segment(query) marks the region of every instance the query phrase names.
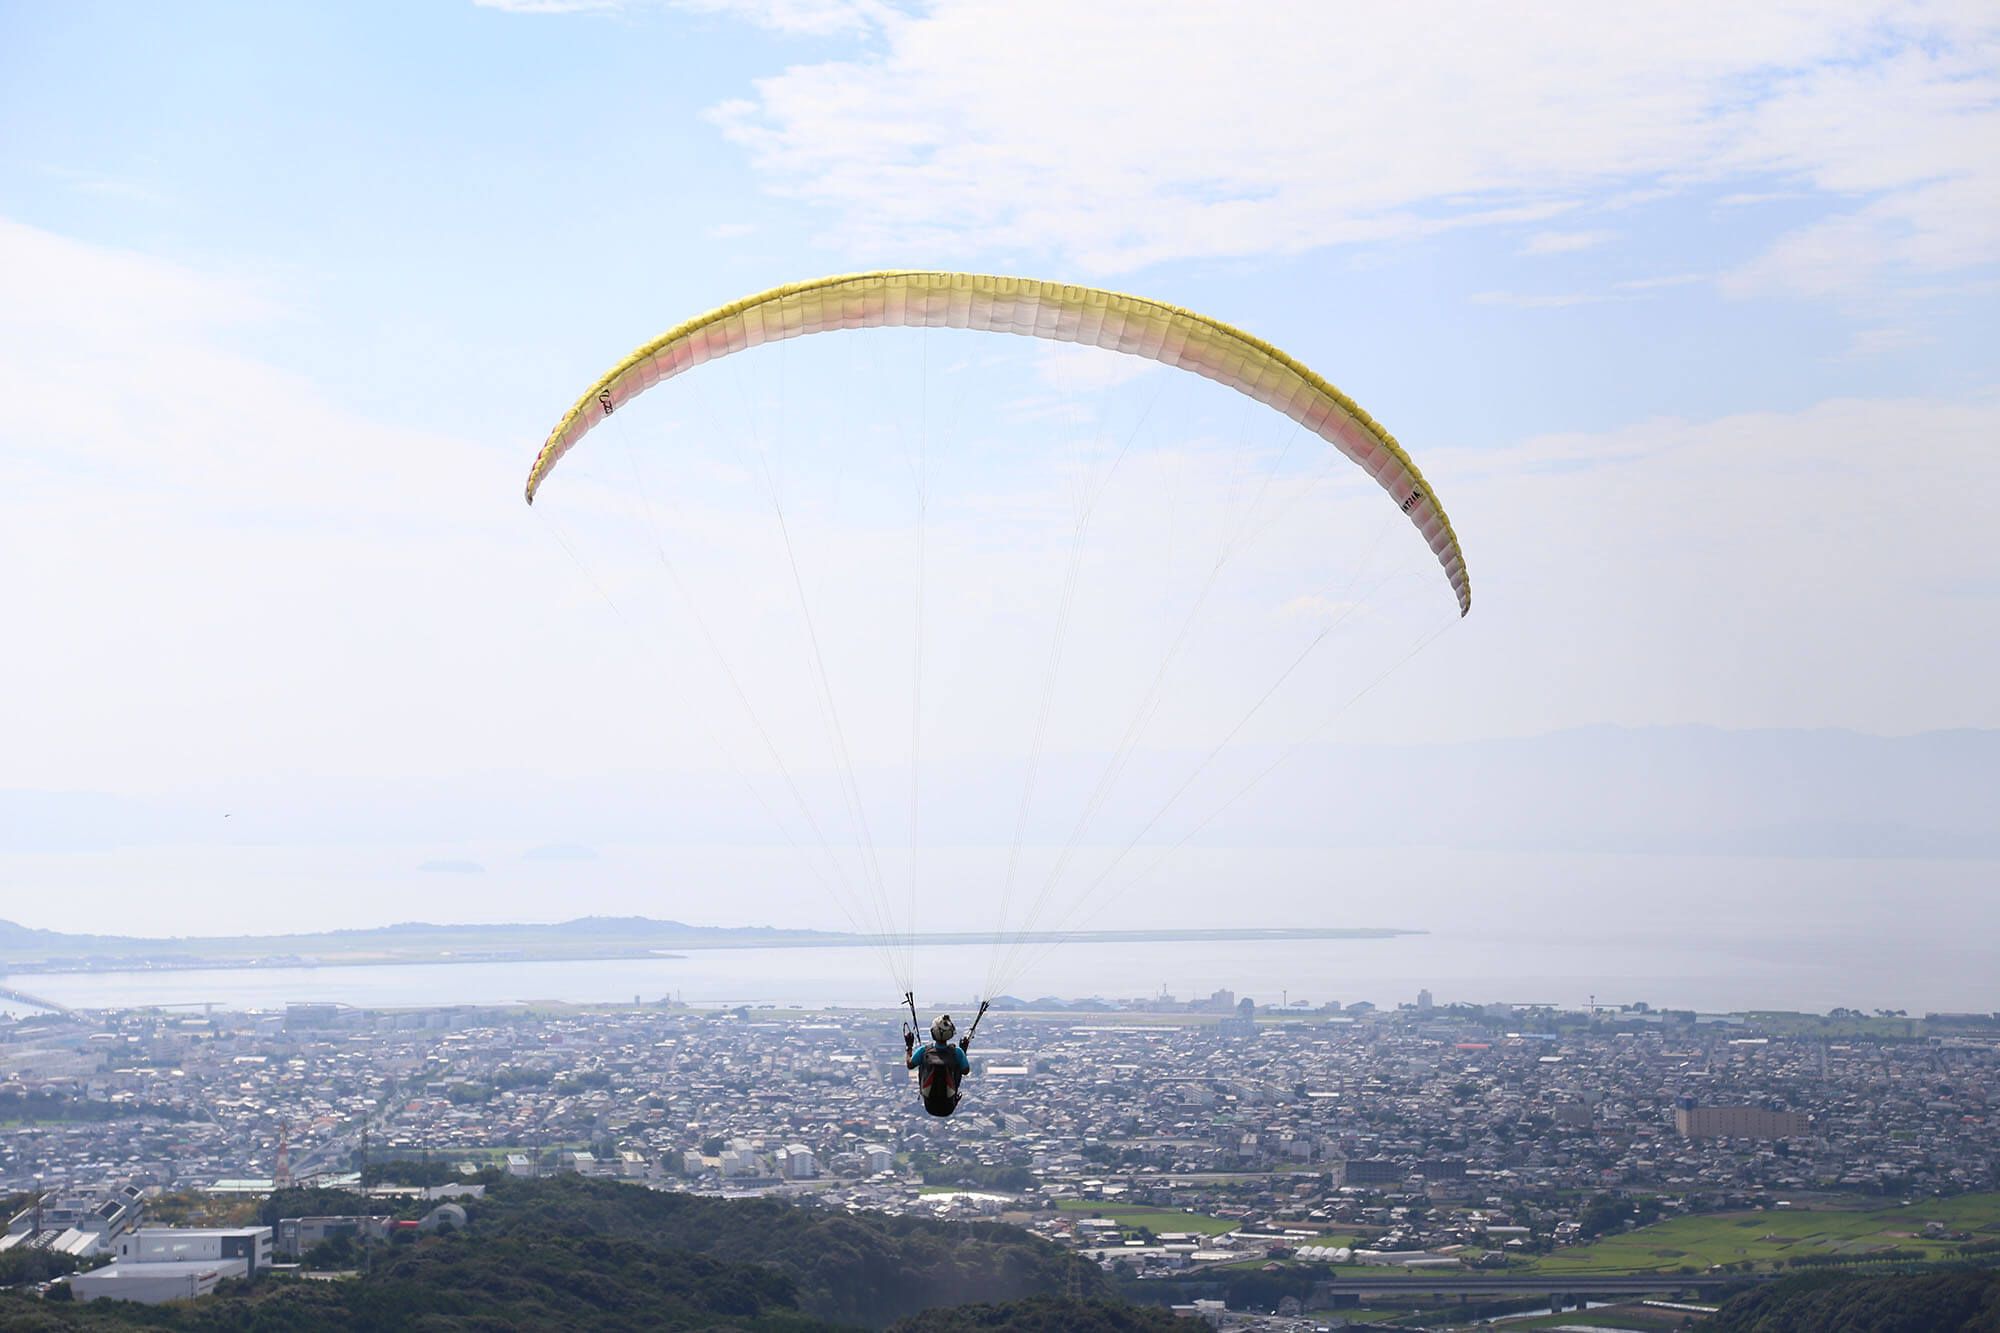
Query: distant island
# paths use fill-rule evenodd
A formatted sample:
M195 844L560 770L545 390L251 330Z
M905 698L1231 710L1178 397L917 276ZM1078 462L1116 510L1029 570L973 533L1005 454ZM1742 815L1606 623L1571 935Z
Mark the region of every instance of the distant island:
M560 923L466 924L405 923L381 927L289 935L149 938L76 934L30 928L0 919L0 976L122 970L615 960L668 957L687 950L804 947L873 947L878 941L873 935L766 927L711 927L638 917L586 917ZM927 945L1054 942L1107 943L1373 939L1425 933L1402 928L1269 928L1145 929L1010 933L932 932L908 937L908 942Z

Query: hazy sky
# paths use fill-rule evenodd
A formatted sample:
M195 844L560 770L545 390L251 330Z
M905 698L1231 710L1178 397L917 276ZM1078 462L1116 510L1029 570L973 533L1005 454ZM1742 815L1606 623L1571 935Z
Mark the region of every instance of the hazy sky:
M1098 283L1160 297L1248 327L1330 377L1403 440L1449 508L1470 560L1475 606L1350 719L1357 739L1456 743L1597 724L1844 728L1883 735L2000 726L2000 557L2000 24L1990 3L1490 7L742 0L293 5L0 3L0 784L0 918L75 925L60 896L81 885L156 929L148 895L161 885L266 884L316 861L304 835L208 830L336 788L471 794L661 770L666 790L723 770L636 667L629 633L580 574L518 487L561 409L614 358L690 314L777 283L857 268L942 266ZM558 818L506 840L397 829L338 862L360 905L306 923L647 909L597 835L576 895L537 909L534 887L437 872L584 838ZM997 607L981 518L1037 508L999 467L965 465L937 529L932 712L1034 675L952 647L953 617L1045 637L1046 604ZM833 656L874 636L860 548L900 520L875 513L847 529L800 519ZM144 821L56 857L29 791L177 802L170 833ZM1150 384L1001 348L995 382L1056 389L1088 380L1113 418ZM1201 659L1160 744L1195 751L1239 709L1200 683L1229 672L1226 652ZM852 704L856 762L894 767L912 724L892 680L880 715ZM1319 594L1252 581L1217 594L1221 623L1253 628ZM791 588L748 579L749 563L709 575L712 615L748 617ZM678 531L734 531L720 452L714 493L690 489ZM781 748L823 742L816 714L772 705ZM1203 492L1193 444L1156 481ZM589 530L592 438L566 524ZM655 914L726 920L738 904L658 904ZM1066 671L1115 673L1083 639ZM664 407L638 452L687 428ZM1311 544L1305 527L1266 548L1274 564ZM1254 478L1282 431L1232 464ZM801 483L851 484L795 459ZM967 733L964 765L992 746Z

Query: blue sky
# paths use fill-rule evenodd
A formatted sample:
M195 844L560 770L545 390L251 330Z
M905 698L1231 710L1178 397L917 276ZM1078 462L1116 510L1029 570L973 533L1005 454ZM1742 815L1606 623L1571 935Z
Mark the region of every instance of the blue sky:
M1578 147L1580 166L1558 161L1483 192L1500 207L1404 187L1385 202L1400 218L1377 239L1313 246L1316 203L1282 241L1160 243L1162 262L1128 264L1053 226L1018 245L996 243L1019 199L995 200L996 222L877 235L783 171L761 171L717 109L757 102L758 83L824 67L886 65L896 38L859 19L829 35L757 23L762 6L579 5L574 13L507 12L507 6L159 7L10 5L3 164L8 217L61 235L252 278L284 306L286 329L264 349L290 366L312 366L342 400L407 416L446 345L449 366L547 365L558 389L590 374L608 348L644 339L668 312L706 308L784 274L892 264L973 264L1121 280L1245 322L1326 365L1368 402L1396 394L1402 433L1488 444L1546 430L1600 429L1653 415L1794 409L1842 393L1969 395L1991 386L1992 260L1911 270L1889 263L1813 292L1775 281L1741 296L1729 284L1786 238L1861 212L1893 191L1816 188L1775 149L1740 170L1706 172L1698 158L1620 163ZM1978 116L1912 118L1912 132L1950 130L1960 175L1992 152L1991 52L1964 39L1946 47L1961 63L1932 81L1965 83ZM1929 34L1919 11L1893 8L1825 27L1883 67ZM436 423L461 426L468 410L494 411L496 428L535 414L539 385L519 385L523 400L440 402ZM1298 127L1300 160L1332 172L1379 163L1393 144L1349 155ZM1510 209L1536 215L1422 235L1417 221ZM1794 73L1746 53L1734 83ZM1456 372L1448 395L1408 348L1421 347ZM1554 120L1569 133L1616 139L1622 129Z
M1475 614L1385 686L1355 737L1453 743L1594 725L1846 728L1881 735L2000 725L2000 570L1987 535L2000 496L2000 27L1980 4L1557 7L1529 17L1410 6L945 4L835 0L313 6L0 4L0 542L19 652L0 667L0 788L156 797L330 781L461 782L514 772L596 781L700 748L667 721L651 751L621 736L620 689L645 687L614 624L516 498L533 448L576 392L621 353L689 314L782 281L870 267L940 266L1093 282L1157 296L1244 325L1327 374L1402 438L1450 508L1471 560ZM446 835L420 857L397 841L383 864L464 858ZM1226 727L1230 711L1195 688L1185 716ZM835 593L825 616L875 614ZM713 761L666 762L671 783Z

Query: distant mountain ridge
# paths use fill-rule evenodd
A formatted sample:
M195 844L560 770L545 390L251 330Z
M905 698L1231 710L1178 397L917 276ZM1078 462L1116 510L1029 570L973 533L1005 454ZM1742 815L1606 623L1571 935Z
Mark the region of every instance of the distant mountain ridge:
M28 927L0 918L0 945L58 942L73 944L84 942L153 945L254 941L269 945L333 938L383 937L438 934L509 936L522 934L699 938L740 937L839 937L837 932L789 930L765 926L733 927L692 926L682 922L634 916L587 916L556 923L457 923L403 922L374 927L342 928L325 931L272 936L153 937L88 935Z
M401 922L378 927L341 928L315 934L338 937L449 932L460 934L507 934L529 931L539 934L648 937L664 935L704 938L735 937L839 937L839 933L760 926L728 927L695 926L668 919L656 919L639 916L612 916L592 915L555 923L457 923Z
M553 924L521 923L446 925L412 922L376 927L269 936L155 938L79 935L29 928L0 919L0 974L148 967L257 966L576 960L663 957L671 950L873 945L875 936L763 926L713 927L639 917L591 916ZM1382 938L1419 932L1387 928L1223 927L1210 929L1110 930L1063 932L1062 938L1081 941L1231 940ZM973 931L912 936L914 943L987 943L996 937ZM1005 937L1028 943L1057 938L1052 931Z
M768 927L712 927L638 917L589 916L556 923L499 923L443 924L417 922L282 935L147 938L63 933L0 920L0 973L8 968L47 971L72 962L102 967L121 961L191 965L195 961L233 964L282 961L359 963L496 959L658 956L665 948L830 943L848 938L838 933Z

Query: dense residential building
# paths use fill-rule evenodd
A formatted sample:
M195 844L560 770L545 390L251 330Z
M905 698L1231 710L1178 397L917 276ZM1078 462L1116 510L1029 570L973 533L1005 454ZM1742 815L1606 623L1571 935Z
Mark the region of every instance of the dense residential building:
M2000 1026L1979 1018L1868 1035L1852 1020L1451 1005L1260 1010L1245 997L1218 995L1184 1006L1163 999L989 1015L959 1114L940 1122L921 1111L891 1015L655 1006L551 1014L478 1008L385 1012L329 1007L265 1014L121 1013L0 1020L0 1096L34 1097L47 1113L0 1128L0 1188L39 1200L16 1211L0 1244L144 1256L153 1228L139 1223L153 1195L191 1190L255 1196L272 1188L281 1148L298 1183L353 1183L364 1162L416 1158L468 1173L491 1167L522 1176L573 1172L692 1192L791 1196L880 1211L1012 1217L1052 1239L1146 1274L1298 1251L1332 1262L1483 1264L1581 1238L1593 1198L1645 1199L1659 1213L1738 1207L1826 1191L1902 1198L1994 1187L2000 1148ZM1231 1224L1228 1233L1134 1238L1087 1224L1089 1207L1122 1203L1194 1211ZM373 1240L375 1219L290 1219L280 1248L297 1255L352 1222L356 1244ZM212 1255L261 1270L270 1240L256 1255Z
M1676 1131L1686 1138L1780 1139L1806 1135L1810 1130L1810 1116L1794 1111L1779 1111L1753 1106L1698 1106L1677 1108L1674 1112Z

